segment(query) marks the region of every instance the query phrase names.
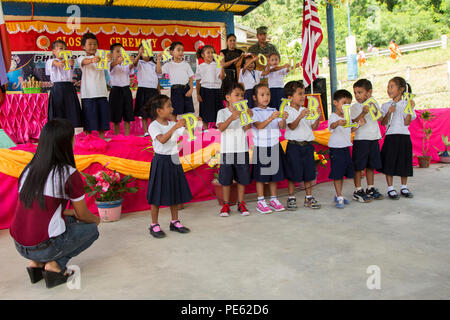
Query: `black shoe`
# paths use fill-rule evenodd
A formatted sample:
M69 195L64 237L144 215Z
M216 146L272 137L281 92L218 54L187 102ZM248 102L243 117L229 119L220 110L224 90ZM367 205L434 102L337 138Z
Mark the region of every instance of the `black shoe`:
M413 198L413 194L409 191L410 190L406 188L402 188L400 193L401 195L407 198Z
M364 203L372 201L372 199L365 193L363 189L361 189L359 190L354 192L353 195L353 200Z
M155 225L149 227L150 233L153 237L158 238L163 238L167 235L161 230L157 232L153 230L156 226L160 226L159 224L155 224Z
M379 190L373 187L369 189L366 189L366 194L370 197L376 200L380 200L385 198L384 197L380 192L379 194Z
M399 196L396 190L390 190L392 191L388 191L388 195L390 199L395 200L399 200Z
M173 224L171 221L170 226L170 231L176 231L180 233L189 233L190 231L190 229L186 227L182 226L180 227L176 227L178 226L174 225L181 222L178 220L176 220Z
M52 288L59 285L67 282L68 278L74 274L74 271L68 272L70 273L65 273L66 269L65 270L60 272L42 271L43 277L45 281L47 289L48 288Z
M31 283L36 283L43 279L43 275L44 267L35 268L29 267L27 267L27 269L30 279Z

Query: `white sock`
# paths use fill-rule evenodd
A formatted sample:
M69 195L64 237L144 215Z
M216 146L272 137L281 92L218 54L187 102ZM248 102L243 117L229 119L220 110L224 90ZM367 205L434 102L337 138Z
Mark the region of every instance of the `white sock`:
M356 192L362 190L362 187L356 187L355 190Z
M306 195L307 200L308 199L312 198L312 195Z
M264 199L264 197L258 197L258 202L265 200Z
M388 190L388 192L393 191L395 190L394 186L388 186L387 192Z
M288 198L289 199L296 199L296 197L294 196L289 195Z
M369 189L374 188L374 185L369 185L368 184L367 189L371 190Z
M270 196L270 200L272 201L273 199L274 201L278 199L277 198L276 196Z
M338 195L337 200L343 200L345 199L341 196L339 196Z
M407 185L401 185L401 189L406 189L407 187Z

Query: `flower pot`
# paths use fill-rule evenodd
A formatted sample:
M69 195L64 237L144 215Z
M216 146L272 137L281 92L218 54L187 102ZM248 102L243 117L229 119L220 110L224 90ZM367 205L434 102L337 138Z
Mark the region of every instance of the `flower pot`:
M223 206L224 202L223 201L223 187L220 183L216 182L211 183L214 187L214 192L220 205ZM230 197L229 202L230 206L235 205L237 202L237 183L233 183L231 186L230 193Z
M418 156L419 167L422 168L428 168L430 165L431 160L431 156Z
M119 200L105 202L95 201L95 202L98 208L99 214L100 217L103 222L111 222L118 221L120 218L122 206L123 199L119 199Z
M450 163L450 156L440 156L440 162L443 163Z

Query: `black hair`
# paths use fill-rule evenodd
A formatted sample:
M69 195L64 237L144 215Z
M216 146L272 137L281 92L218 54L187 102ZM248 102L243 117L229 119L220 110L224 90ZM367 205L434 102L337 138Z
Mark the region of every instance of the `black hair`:
M233 33L231 33L227 35L226 39L227 41L230 37L234 37L237 38L235 34Z
M344 98L349 98L351 101L353 98L352 94L348 91L344 89L339 89L341 90L337 90L333 95L333 99L334 101L338 101Z
M154 59L153 55L151 58L150 56L150 61L155 62ZM142 46L143 48L143 44L141 43L138 48L139 51ZM142 57L141 55L140 60L143 60L143 56Z
M202 55L205 50L209 48L212 49L213 53L216 53L215 48L211 45L204 45L204 46L197 50L196 55L198 59L203 57L202 56Z
M281 61L281 57L279 53L278 52L274 52L269 55L269 58L270 60L271 56L276 55Z
M409 83L407 83L405 79L401 77L395 77L389 80L392 81L400 88L403 88L403 92L401 93L412 93L412 89Z
M98 40L94 34L87 32L89 33L85 33L82 37L81 42L81 46L85 46L87 40L89 39L93 39L97 41L97 45L98 44Z
M369 80L365 79L359 79L353 84L353 88L363 88L367 91L371 90L373 89L372 84Z
M112 53L115 48L116 47L122 47L123 49L123 45L120 43L115 43L110 46L110 50Z
M224 84L223 92L224 96L229 95L234 91L232 90L238 89L242 90L244 93L245 89L242 83L234 82L228 82Z
M51 48L52 50L55 49L56 44L62 44L66 49L67 47L67 45L65 41L61 40L56 40L51 44Z
M24 174L27 170L27 175L25 180L19 193L19 200L23 203L26 208L31 208L35 199L37 200L41 208L45 210L44 188L51 172L54 169L52 178L55 179L55 174L60 177L61 181L54 183L54 186L59 186L59 190L54 190L55 192L59 191L60 196L64 194L65 181L63 180L68 172L68 166L75 167L75 163L72 144L74 133L74 127L68 120L62 119L54 119L47 122L44 126L40 134L39 141L35 154L30 162L25 168L19 178L19 187Z
M173 51L177 45L180 45L184 47L183 43L179 41L174 41L176 42L172 42L169 48L170 51Z
M257 96L257 95L260 88L264 87L268 88L268 85L264 83L260 83L256 85L255 85L253 89L253 96L255 97L255 101Z
M252 55L248 55L244 57L242 61L242 67L246 65L246 61L253 58L253 57ZM256 62L252 62L255 63L255 68L256 66Z
M305 88L303 82L304 81L293 80L295 81L290 81L284 85L284 96L286 97L293 96L297 89L300 88L304 89Z
M157 116L157 109L163 109L163 108L165 104L170 98L166 95L158 94L160 95L156 95L152 98L143 106L142 111L144 116L146 116L152 120L156 120Z

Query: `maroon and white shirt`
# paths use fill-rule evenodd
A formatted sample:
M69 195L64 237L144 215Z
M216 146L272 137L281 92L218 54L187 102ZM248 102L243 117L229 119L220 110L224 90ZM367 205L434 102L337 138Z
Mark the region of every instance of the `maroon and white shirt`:
M44 189L44 194L46 209L42 209L36 199L30 208L26 208L20 200L15 212L15 217L10 228L10 234L18 243L24 246L34 246L49 239L60 235L66 231L65 219L63 213L69 201L79 201L84 199L85 195L82 178L79 172L73 167L67 166L61 180L57 171L51 171L47 179ZM28 174L28 169L23 175L19 189L19 193ZM63 194L60 194L60 181L64 181Z

